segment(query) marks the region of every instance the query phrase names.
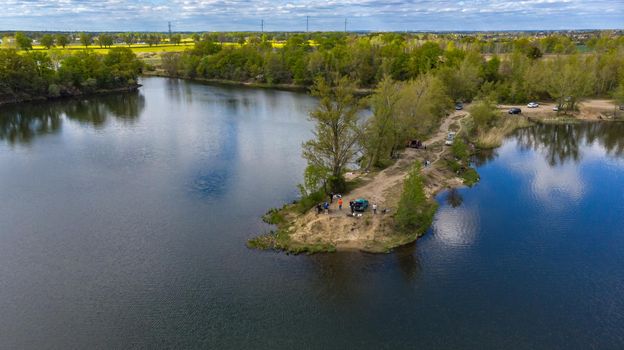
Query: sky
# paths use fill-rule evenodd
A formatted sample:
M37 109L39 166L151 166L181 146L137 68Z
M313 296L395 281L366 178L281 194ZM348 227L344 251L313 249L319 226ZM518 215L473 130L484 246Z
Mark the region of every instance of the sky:
M392 31L454 31L592 29L624 29L624 0L529 0L513 1L491 0L331 0L156 0L0 0L0 30L98 31L166 31L169 20L174 31L260 31L260 20L264 20L264 31L306 31L306 16L309 16L309 31L344 30L344 22L347 17L347 30Z

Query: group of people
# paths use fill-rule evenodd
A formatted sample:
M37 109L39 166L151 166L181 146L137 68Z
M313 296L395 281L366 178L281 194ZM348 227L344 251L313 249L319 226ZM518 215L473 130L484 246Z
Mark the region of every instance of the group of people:
M318 203L316 206L317 215L322 213L323 211L327 214L329 214L330 205L333 204L333 201L336 197L337 199L338 208L341 212L344 204L342 196L339 194L334 194L333 192L329 194L329 202ZM354 201L349 201L349 205L352 217L355 213L356 209L356 205ZM373 202L372 207L373 214L377 214L377 204Z

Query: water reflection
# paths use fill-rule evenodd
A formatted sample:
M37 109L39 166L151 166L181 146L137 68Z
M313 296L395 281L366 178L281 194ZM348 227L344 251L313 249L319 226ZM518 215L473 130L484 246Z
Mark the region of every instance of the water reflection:
M26 105L19 109L11 109L0 112L0 140L5 140L10 144L29 144L35 137L43 135L55 133L60 130L62 123L60 110L57 108L52 108L46 109L31 105Z
M10 144L29 144L36 137L59 132L62 126L63 114L67 119L97 127L102 127L110 117L132 123L138 118L145 105L144 97L138 92L129 92L109 95L80 100L73 99L61 100L50 103L39 103L14 105L0 111L0 140L5 140Z
M128 93L103 96L95 99L75 100L70 103L63 105L67 118L85 124L91 125L95 127L100 127L104 126L109 117L112 117L129 122L133 122L140 114L143 109L145 104L144 97L138 92L132 92Z
M533 127L518 130L515 135L519 145L524 149L530 149L541 152L551 166L560 165L570 161L578 164L582 157L581 148L585 145L599 145L603 147L607 154L620 157L624 154L624 123L586 123L562 125L537 125Z
M456 188L452 188L452 189L448 191L446 197L446 201L451 207L455 208L460 206L463 202L463 198L459 192Z

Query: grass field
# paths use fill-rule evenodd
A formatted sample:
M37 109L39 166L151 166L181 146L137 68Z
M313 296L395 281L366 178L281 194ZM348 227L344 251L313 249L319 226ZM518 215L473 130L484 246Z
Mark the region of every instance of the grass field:
M194 43L190 42L191 43L182 43L178 45L167 44L150 46L145 44L137 44L130 46L133 52L140 53L182 52L187 49L194 47ZM33 45L33 51L54 51L64 53L69 53L73 51L85 50L85 46L75 45L68 46L64 48L56 47L48 49L40 45ZM110 48L101 48L95 45L90 45L87 49L95 52L104 54L108 52ZM129 47L126 45L115 45L111 47Z

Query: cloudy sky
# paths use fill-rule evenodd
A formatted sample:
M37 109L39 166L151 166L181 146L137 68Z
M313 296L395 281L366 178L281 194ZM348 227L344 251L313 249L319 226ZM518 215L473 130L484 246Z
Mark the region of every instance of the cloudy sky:
M417 30L479 30L534 29L607 29L624 27L624 0L528 0L520 1L482 0L330 0L157 0L0 0L0 30L23 30L164 31L169 20L176 31L260 30L260 19L265 20L265 31L285 30L294 31L305 30L306 16L310 16L310 30L343 30L344 18L348 18L348 29L353 30L390 31Z

